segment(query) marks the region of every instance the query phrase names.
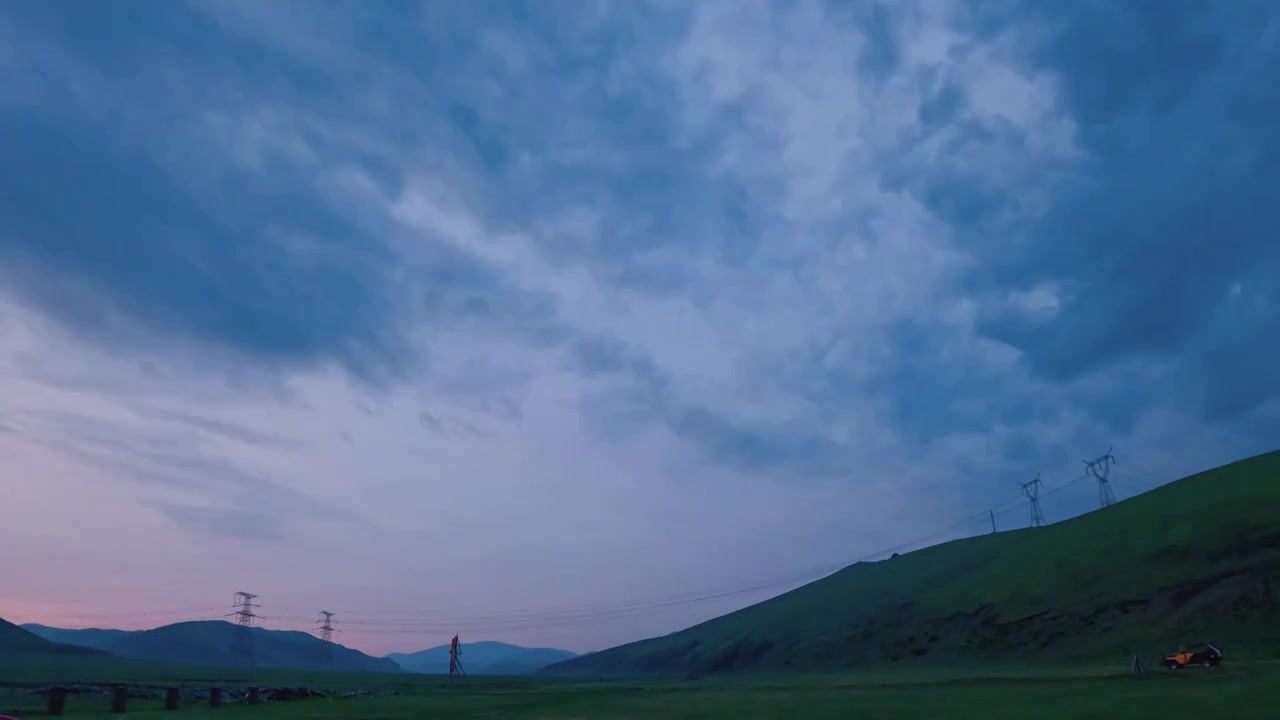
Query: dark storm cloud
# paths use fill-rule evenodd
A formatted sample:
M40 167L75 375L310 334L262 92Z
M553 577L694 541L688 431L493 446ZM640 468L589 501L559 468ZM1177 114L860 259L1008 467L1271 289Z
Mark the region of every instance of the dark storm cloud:
M783 421L764 423L743 423L701 405L688 404L671 410L666 418L667 426L679 437L701 447L715 459L736 469L750 471L784 471L793 476L819 479L846 475L859 464L848 450L812 426Z
M249 133L222 148L193 133L212 113L251 120L260 108L297 107L333 121L344 132L377 126L377 137L343 136L343 141L303 121L272 129L272 141L302 154L315 153L357 169L392 197L402 188L396 155L404 146L446 151L494 189L490 210L512 225L532 220L550 204L572 202L628 214L633 220L602 234L548 233L542 250L554 261L591 264L615 283L667 293L694 282L678 257L654 258L654 248L690 248L703 234L688 219L710 211L741 212L746 199L705 179L703 171L685 161L692 148L675 146L669 113L670 90L647 75L638 76L625 93L587 94L609 80L623 34L575 15L542 14L529 4L479 14L464 5L425 6L421 25L339 4L304 13L269 12L251 3L226 3L148 8L144 22L123 22L121 13L27 3L5 14L22 49L11 72L43 82L20 87L0 107L0 151L7 167L0 183L0 279L19 299L107 346L135 347L147 337L192 340L247 355L257 362L287 367L334 360L360 378L385 386L431 360L415 356L404 336L406 322L469 324L517 336L535 347L553 347L574 335L556 322L555 299L546 293L512 286L491 267L449 247L419 237L418 264L405 278L419 302L403 303L396 280L400 259L388 243L395 229L322 192L313 167L273 147L251 168L227 160L262 139ZM512 148L541 160L553 183L508 168ZM570 21L587 36L577 53L551 52ZM648 147L622 167L608 159L616 146ZM384 92L398 112L378 115L369 84ZM378 81L349 77L358 67L378 74ZM363 36L378 37L377 47L356 49ZM592 113L563 113L586 103ZM567 162L556 159L570 151L579 159Z
M20 38L42 38L27 57L41 79L0 105L0 261L6 288L83 336L129 351L142 335L197 341L284 368L334 361L393 395L397 378L432 368L433 334L420 355L404 336L423 326L565 353L568 368L586 380L620 380L585 392L583 413L611 433L655 422L735 466L844 470L843 449L825 431L852 402L877 402L884 422L915 442L1052 418L1059 398L1032 392L956 327L920 316L876 326L874 368L828 365L825 352L799 353L758 385L806 398L813 413L784 424L735 419L729 410L690 401L647 349L569 325L554 286L520 279L423 230L412 238L413 268L405 268L386 207L369 210L321 190L313 166L276 147L245 167L224 158L241 144L204 148L177 132L212 110L249 116L259 104L300 109L334 122L327 132L303 122L271 127L271 141L358 170L378 188L378 200L402 198L404 149L429 148L474 207L481 229L528 228L548 269L584 268L604 287L643 298L682 296L698 308L719 290L700 270L732 283L757 274L808 273L822 261L813 248L868 229L876 208L812 224L829 237L814 245L789 242L809 231L782 221L775 192L824 168L778 162L786 132L822 125L765 98L795 83L743 78L744 91L701 106L705 128L682 116L694 102L654 59L678 47L693 21L678 6L618 7L613 14L547 12L545 4L427 4L414 24L349 3L278 13L256 3L204 4L207 14L164 3L138 24L97 8L74 13L50 4L24 3L7 16ZM909 193L951 229L976 270L962 285L939 282L929 302L968 293L981 301L976 324L982 336L1015 347L1038 381L1064 387L1106 372L1074 397L1114 429L1124 432L1149 405L1174 394L1213 420L1239 415L1280 392L1275 325L1280 259L1273 223L1277 197L1275 14L1270 4L1133 4L962 4L953 18L984 36L1018 30L1020 62L1058 78L1058 111L1073 122L1083 159L1039 158L1027 128L1007 118L975 115L964 63L939 63L904 82L932 89L894 136L902 146L873 151L883 191ZM764 64L764 70L848 76L850 86L895 83L914 49L903 41L903 18L879 3L818 7L823 22L859 34L858 66ZM441 384L473 408L519 421L519 390L529 381L519 358L486 359L480 350L469 371ZM1037 314L1009 302L1009 293L1056 287L1060 308ZM737 177L723 160L738 154L781 169ZM72 100L96 81L119 102ZM444 432L443 416L424 410L422 427ZM64 53L43 65L35 48ZM779 2L765 16L790 21ZM936 141L936 157L911 152ZM171 134L182 147L149 142Z
M996 3L979 15L978 26L991 35L1010 29L1027 31L1021 55L1030 67L1050 72L1059 82L1058 110L1075 122L1075 142L1084 157L1070 164L1046 162L1037 178L1025 159L1026 136L991 119L957 134L952 153L1009 159L1004 175L978 165L943 163L941 172L925 171L912 175L913 193L956 230L965 248L978 258L970 286L986 299L977 323L981 334L1016 347L1036 377L1062 384L1141 361L1165 378L1159 394L1174 396L1209 420L1222 420L1250 411L1280 392L1280 122L1280 9L1272 2L1083 2L1060 5ZM1093 411L1123 427L1152 398L1132 393L1091 403ZM1056 287L1060 303L1056 311L1037 314L1010 305L1009 291ZM954 111L955 93L946 87L924 114L943 115ZM1026 190L1040 191L1050 204L1042 213L1023 203Z
M682 397L673 386L671 377L643 350L607 336L584 334L569 345L572 362L585 377L610 377L618 380L618 384L584 399L580 412L589 431L615 439L656 423L689 445L698 448L709 457L736 469L750 471L786 470L816 476L846 474L855 463L848 450L808 423L778 422L763 423L739 421L713 407Z
M334 167L359 172L388 197L400 190L396 158L377 143L426 139L429 146L458 148L457 137L431 117L370 118L367 97L348 102L337 99L365 88L343 81L331 62L321 73L284 35L274 36L285 48L247 40L218 21L174 3L147 9L145 23L122 22L120 12L27 3L5 14L20 48L7 70L12 92L0 106L0 280L16 298L58 320L76 334L118 349L136 347L154 339L195 341L246 356L261 366L291 367L334 360L362 379L380 385L405 378L421 362L403 335L408 318L480 323L517 329L537 345L557 341L546 299L512 288L474 259L421 238L417 250L423 265L406 272L391 244L396 228L361 206L358 197L338 197L321 182ZM265 131L254 124L280 108L314 113L332 126L316 126L315 115ZM404 303L396 273L407 274L420 302ZM374 29L393 47L397 24L384 16ZM317 14L336 31L355 31L337 12ZM232 129L230 138L203 136L212 118ZM308 53L343 52L337 44L303 42ZM231 15L253 7L230 4L219 8ZM318 154L326 157L324 168L310 163ZM377 122L379 135L360 134Z
M1007 393L1007 370L974 353L964 337L938 323L923 318L895 323L886 336L887 343L893 347L898 361L882 365L864 384L864 391L877 392L886 400L888 410L907 435L924 444L932 443L952 433L982 433L998 425L1020 425L1049 416L1053 411L1037 405L1033 395Z
M199 50L210 27L166 4L142 26L121 22L122 14L79 7L75 10L21 3L13 18L24 36L65 41L57 50L70 66L93 67L99 74L50 78L40 93L15 88L9 102L0 103L0 152L6 168L0 175L0 264L5 282L27 301L83 334L107 343L136 342L120 331L117 314L153 333L225 346L270 362L299 363L335 358L370 379L395 371L404 360L385 290L391 257L383 243L350 221L347 214L321 201L297 170L274 165L257 172L231 170L216 150L192 143L168 150L161 165L152 139L197 123L201 110L189 88L202 86L210 98L225 92L229 77L211 77ZM119 109L49 100L74 96L80 84L91 94L120 94ZM155 69L168 60L183 69L179 82ZM302 257L285 242L303 238L312 248ZM203 187L193 179L212 176L219 180ZM27 59L36 66L55 57Z

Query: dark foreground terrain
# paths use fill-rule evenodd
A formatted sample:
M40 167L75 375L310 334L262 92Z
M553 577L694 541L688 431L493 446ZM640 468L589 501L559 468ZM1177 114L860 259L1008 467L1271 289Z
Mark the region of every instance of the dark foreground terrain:
M988 720L999 718L1124 718L1128 719L1182 717L1273 718L1280 703L1280 665L1269 663L1236 663L1209 670L1159 671L1130 676L1121 668L1027 668L1007 672L961 668L768 677L731 677L675 681L609 682L472 679L452 683L440 678L383 675L313 676L275 676L270 680L330 687L335 697L268 703L256 706L231 704L215 710L191 702L174 713L163 712L158 701L131 700L129 715L162 718L341 718L381 720L439 717L502 720L610 720L750 718L860 718ZM18 718L40 717L44 699L20 688L1 688L0 712L13 711ZM105 696L75 696L68 701L66 718L112 718ZM372 696L343 699L339 696L349 687L364 687Z

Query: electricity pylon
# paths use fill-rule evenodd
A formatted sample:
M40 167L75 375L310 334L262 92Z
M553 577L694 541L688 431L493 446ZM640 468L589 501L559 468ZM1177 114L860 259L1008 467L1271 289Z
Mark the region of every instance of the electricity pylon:
M461 652L459 638L456 634L452 639L450 652L449 675L450 679L466 677L460 659Z
M1116 500L1109 482L1110 465L1117 462L1109 447L1107 453L1092 461L1083 461L1086 466L1086 472L1093 476L1097 481L1099 486L1099 507L1106 507L1116 502Z
M317 629L321 631L321 639L325 642L331 642L334 629L332 626L332 618L335 613L328 611L321 611L317 622L321 624Z
M256 654L253 640L252 629L254 619L260 617L254 613L253 608L261 607L252 601L258 597L252 593L238 592L234 596L233 612L226 616L236 616L238 629L236 633L234 653L243 659L248 666L256 666Z
M1042 527L1045 523L1045 519L1039 503L1039 498L1038 498L1041 481L1039 473L1033 480L1025 483L1021 483L1021 487L1024 494L1029 499L1030 513L1030 527Z
M326 657L326 661L328 665L333 665L333 651L332 634L334 631L332 624L332 619L335 613L328 611L321 611L317 621L321 625L317 628L321 633L321 640L325 643Z

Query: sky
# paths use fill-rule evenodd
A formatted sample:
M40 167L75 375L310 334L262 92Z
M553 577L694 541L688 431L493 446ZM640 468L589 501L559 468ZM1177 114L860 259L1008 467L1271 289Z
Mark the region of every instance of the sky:
M1040 475L1047 491L1080 478L1086 461L1113 449L1112 487L1121 500L1193 472L1276 448L1280 433L1280 123L1280 8L1269 0L1074 2L594 2L590 0L272 3L239 1L76 3L10 0L0 5L0 561L0 618L65 626L143 627L225 615L237 590L258 594L263 627L309 629L319 610L334 610L341 642L377 655L481 638L586 651L675 631L890 549L989 531L1027 525L1019 484ZM1091 479L1044 496L1051 523L1097 506Z

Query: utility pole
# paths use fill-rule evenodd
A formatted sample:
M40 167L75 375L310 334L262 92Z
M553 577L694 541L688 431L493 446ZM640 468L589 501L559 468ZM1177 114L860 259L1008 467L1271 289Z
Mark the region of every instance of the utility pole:
M1116 500L1109 482L1109 473L1111 464L1117 463L1109 447L1107 453L1093 461L1083 461L1086 466L1086 472L1091 475L1097 480L1099 487L1099 507L1106 507L1116 502Z
M1030 527L1042 527L1045 523L1045 519L1040 506L1038 497L1041 481L1039 474L1031 481L1021 484L1024 495L1028 498L1030 507Z
M253 609L261 606L253 602L258 596L244 592L237 592L234 597L233 612L226 616L236 616L238 626L234 651L238 655L251 667L256 665L256 659L252 632L253 620L259 616L254 613Z
M994 518L994 510L989 510L990 519L992 528L992 532L993 534L997 532L997 530Z

